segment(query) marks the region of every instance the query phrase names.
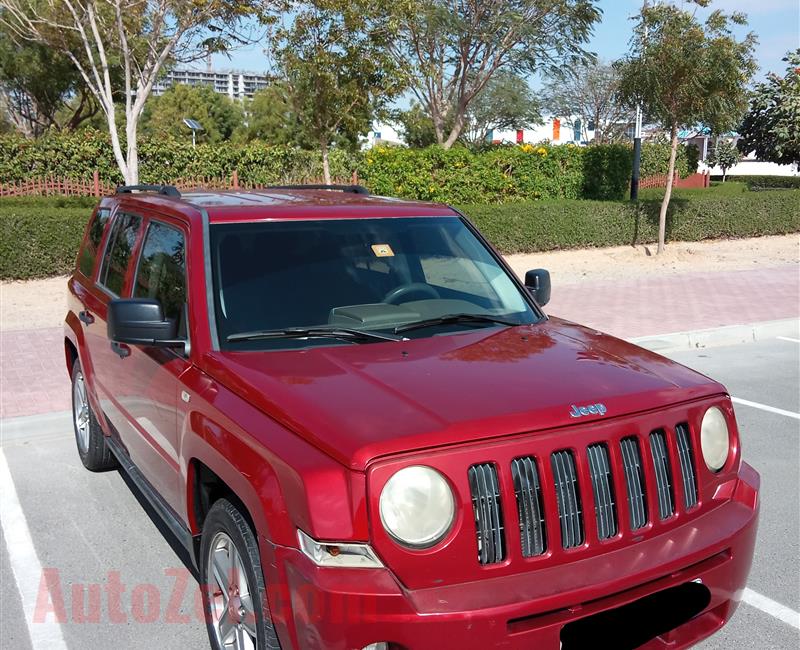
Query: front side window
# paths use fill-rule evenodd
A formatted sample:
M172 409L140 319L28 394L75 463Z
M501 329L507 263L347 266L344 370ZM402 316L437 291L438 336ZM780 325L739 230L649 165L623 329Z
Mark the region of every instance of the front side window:
M128 214L118 214L112 226L98 281L116 296L120 296L124 287L125 276L140 229L142 221L141 217Z
M88 278L92 276L95 262L105 228L110 215L110 209L106 208L101 208L96 211L89 225L87 237L79 255L78 268L81 273Z
M144 242L134 285L133 296L139 298L154 298L162 304L165 317L179 321L186 301L186 271L184 235L181 231L154 220L148 227Z
M296 328L327 328L340 327L412 337L432 336L481 326L525 324L537 321L539 317L505 270L459 217L298 220L211 224L211 248L215 309L221 345L230 349L267 349L337 344L342 342L316 336L297 340L259 338L243 340L242 333L281 331ZM418 325L447 316L447 322Z

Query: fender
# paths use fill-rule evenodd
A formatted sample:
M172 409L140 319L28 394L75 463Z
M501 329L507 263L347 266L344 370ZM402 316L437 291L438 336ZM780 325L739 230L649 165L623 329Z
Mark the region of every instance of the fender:
M363 474L352 472L312 446L195 367L189 367L180 378L182 392L187 394L178 403L180 428L179 451L182 479L186 488L185 517L193 534L200 532L195 519L190 468L193 459L202 462L233 490L249 510L258 535L276 545L297 547L296 531L298 527L321 539L366 540L368 536L365 501L365 482Z

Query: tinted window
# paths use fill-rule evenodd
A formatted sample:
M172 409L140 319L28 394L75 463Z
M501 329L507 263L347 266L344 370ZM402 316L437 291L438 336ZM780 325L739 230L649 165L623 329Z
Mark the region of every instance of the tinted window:
M100 208L95 214L90 223L87 238L80 253L78 263L78 268L81 273L90 278L94 269L94 264L104 231L110 215L110 210L106 208Z
M147 231L137 272L133 295L135 297L153 298L160 301L168 318L179 320L186 300L185 247L183 234L178 230L158 222L151 222Z
M486 314L522 324L534 322L537 318L510 277L459 217L413 217L407 218L348 219L220 224L211 225L212 264L217 321L223 345L227 336L235 333L306 326L343 325L375 330L389 330L400 324L456 313ZM250 347L287 346L287 341L261 341ZM408 336L431 336L436 330L419 329ZM331 344L330 340L308 340L295 345Z
M118 297L122 293L126 271L134 248L141 225L142 219L137 216L126 214L118 214L113 224L98 281Z

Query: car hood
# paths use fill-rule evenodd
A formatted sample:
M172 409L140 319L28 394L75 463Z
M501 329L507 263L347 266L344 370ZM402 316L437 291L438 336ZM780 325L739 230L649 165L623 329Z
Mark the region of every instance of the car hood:
M616 338L555 318L534 325L505 328L489 328L400 342L315 347L298 351L214 352L206 355L205 371L276 420L348 467L362 471L371 460L387 455L547 429L634 413L725 392L720 384L663 357ZM605 406L605 414L591 413L576 419L572 408L600 403Z

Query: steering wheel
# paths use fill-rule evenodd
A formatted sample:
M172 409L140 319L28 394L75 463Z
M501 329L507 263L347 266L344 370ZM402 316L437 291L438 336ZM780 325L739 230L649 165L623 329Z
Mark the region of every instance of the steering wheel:
M384 303L395 305L406 301L400 300L409 294L422 293L426 294L430 297L436 299L440 298L440 295L436 289L429 285L421 282L411 282L399 286L389 291L383 299Z

